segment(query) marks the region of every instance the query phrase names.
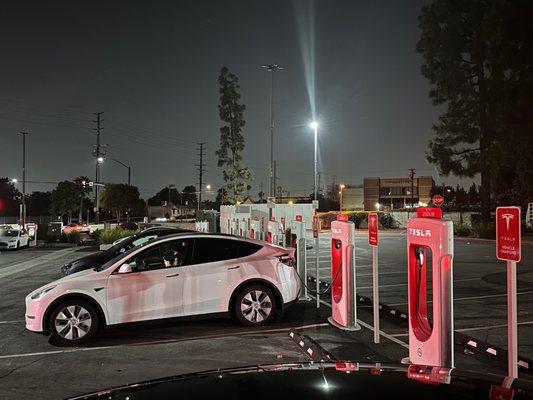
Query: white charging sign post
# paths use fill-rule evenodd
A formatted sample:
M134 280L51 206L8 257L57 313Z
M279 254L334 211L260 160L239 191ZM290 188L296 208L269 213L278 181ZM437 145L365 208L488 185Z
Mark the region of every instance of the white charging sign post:
M508 376L511 378L518 378L518 348L517 325L517 296L516 273L516 265L521 259L521 211L519 207L498 207L496 210L496 254L498 260L506 261L507 265L507 285L508 319Z
M420 365L449 368L454 368L453 337L453 222L442 219L442 211L438 208L417 208L417 217L409 219L407 226L408 281L409 339L409 362ZM430 317L428 314L427 285L427 275L431 271L433 313ZM428 268L431 261L431 269Z
M372 262L373 284L373 308L374 330L374 343L380 343L379 312L379 282L378 259L378 231L379 219L377 213L368 213L368 242L372 249Z
M331 285L332 315L328 318L328 322L339 329L346 330L359 330L360 326L357 323L356 300L355 292L356 284L355 256L354 252L355 248L355 227L354 223L349 221L346 215L338 215L336 221L331 222Z

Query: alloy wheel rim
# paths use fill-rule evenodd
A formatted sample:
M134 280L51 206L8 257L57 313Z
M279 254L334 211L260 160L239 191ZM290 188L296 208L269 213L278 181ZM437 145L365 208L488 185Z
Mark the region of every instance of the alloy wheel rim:
M92 319L90 313L84 307L77 305L72 305L63 308L57 315L54 322L56 332L63 338L69 340L77 340L83 338L90 330L92 323Z
M269 317L272 311L272 302L268 294L260 290L252 290L245 295L242 300L241 305L241 312L245 319L251 322L255 323L259 323L263 321Z

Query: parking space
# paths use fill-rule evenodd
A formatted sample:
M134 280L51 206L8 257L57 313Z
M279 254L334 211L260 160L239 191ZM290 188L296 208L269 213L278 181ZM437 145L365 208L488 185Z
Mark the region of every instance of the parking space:
M455 330L503 348L507 346L507 319L506 268L505 263L496 260L494 242L473 240L455 239L454 276L454 320ZM390 306L407 313L406 235L400 232L380 233L379 262L380 303ZM533 359L533 318L531 304L533 300L533 246L525 245L523 249L522 262L517 265L519 355L523 357ZM357 294L372 298L372 279L371 250L367 243L367 231L357 231L356 238ZM320 237L319 259L320 263L320 280L329 283L331 279L330 274L330 233L322 233ZM401 340L407 340L407 326L385 318L382 322L381 328L386 332ZM315 249L309 249L307 255L308 274L315 276ZM361 311L359 317L372 325L371 306L358 306ZM308 236L308 245L314 244L314 240ZM330 301L329 296L324 296L324 300Z
M308 357L287 337L292 328L323 339L323 344L338 358L352 357L383 362L392 362L406 355L406 350L393 342L376 350L371 343L371 331L352 336L336 330L325 323L330 312L324 306L318 310L313 303L299 303L288 309L277 322L258 328L247 328L227 319L175 321L129 325L106 329L85 346L77 348L59 347L50 343L47 337L27 331L24 326L24 296L35 288L60 277L58 267L85 254L90 248L74 248L30 253L20 252L2 267L7 273L2 276L0 314L0 398L60 398L132 382L191 372L240 366L286 362L309 361Z

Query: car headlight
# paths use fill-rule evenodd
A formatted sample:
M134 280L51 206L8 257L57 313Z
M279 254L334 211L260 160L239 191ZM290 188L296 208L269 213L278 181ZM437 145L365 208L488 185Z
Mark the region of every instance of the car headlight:
M52 286L47 288L46 288L39 292L32 295L31 298L33 300L37 300L41 298L57 286Z

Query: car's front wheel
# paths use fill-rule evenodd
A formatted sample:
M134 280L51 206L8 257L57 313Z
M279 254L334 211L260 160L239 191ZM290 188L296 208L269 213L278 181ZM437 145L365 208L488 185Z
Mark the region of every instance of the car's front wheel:
M274 319L276 311L276 298L270 289L262 285L251 285L241 291L237 297L234 308L235 315L242 324L250 326L257 326L266 324Z
M64 302L56 306L51 315L49 323L52 340L63 345L76 345L84 343L88 340L96 333L99 324L97 312L92 305L85 301L81 300L73 299Z

